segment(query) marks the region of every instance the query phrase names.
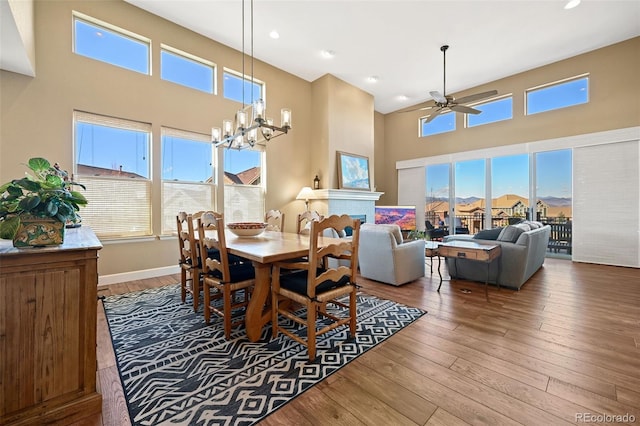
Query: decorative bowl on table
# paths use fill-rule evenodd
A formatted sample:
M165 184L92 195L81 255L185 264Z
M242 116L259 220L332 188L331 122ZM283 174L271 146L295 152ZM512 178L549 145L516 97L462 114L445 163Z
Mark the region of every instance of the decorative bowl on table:
M227 226L228 229L237 236L242 237L249 237L256 236L262 233L266 229L267 224L262 222L237 222L233 223L228 223Z

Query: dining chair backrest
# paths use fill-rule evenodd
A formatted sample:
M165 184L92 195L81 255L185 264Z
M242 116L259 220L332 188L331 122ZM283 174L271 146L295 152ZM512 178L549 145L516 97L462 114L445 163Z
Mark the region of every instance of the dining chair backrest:
M192 265L195 253L193 253L189 238L189 232L188 228L191 221L191 217L188 213L181 211L176 216L176 220L179 249L179 265L183 268L189 269Z
M284 228L284 213L277 209L273 209L268 211L265 215L266 230L283 232Z
M315 222L319 221L324 217L316 211L305 211L305 212L298 214L297 223L297 234L307 234L310 232L311 222Z
M198 235L200 246L200 253L202 253L202 271L205 276L210 274L214 271L218 271L223 280L229 277L229 263L224 228L224 219L221 213L211 211L207 211L202 213L198 221ZM208 253L216 253L214 256Z
M359 238L360 234L360 220L346 215L334 215L312 222L311 227L309 250L309 271L323 270L321 274L308 273L307 296L311 298L316 297L317 290L329 280L336 282L343 281L355 284L357 274ZM320 241L327 229L333 229L339 234L348 227L352 227L352 236L348 238L340 238L338 241L321 246ZM328 262L329 258L350 261L348 262L334 262L334 267Z
M199 254L200 250L195 235L194 226L194 222L200 213L191 214L181 211L176 216L177 233L179 246L179 261L181 280L181 299L184 304L187 293L191 294L193 298L193 304L194 312L198 310L200 293L201 263Z
M204 307L203 312L206 325L210 323L210 317L212 312L222 318L224 326L224 336L228 341L231 337L232 327L244 323L244 317L233 317L233 311L240 308L247 308L255 281L255 270L251 262L239 262L231 263L226 243L223 215L212 211L202 213L198 221L198 230L202 260ZM238 294L242 289L242 296ZM221 299L221 305L217 303Z

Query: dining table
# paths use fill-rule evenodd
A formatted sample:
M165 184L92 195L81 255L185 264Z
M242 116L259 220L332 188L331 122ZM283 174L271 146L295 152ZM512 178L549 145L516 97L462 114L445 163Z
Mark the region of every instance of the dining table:
M263 326L271 320L271 309L270 296L272 263L280 261L284 261L299 258L309 254L309 245L310 239L309 235L295 233L274 231L265 231L256 236L248 237L235 236L229 229L225 229L226 246L229 253L251 260L255 270L255 287L246 311L245 320L247 338L252 342L256 342L260 340ZM319 237L318 246L324 246L340 242L339 238L327 237Z

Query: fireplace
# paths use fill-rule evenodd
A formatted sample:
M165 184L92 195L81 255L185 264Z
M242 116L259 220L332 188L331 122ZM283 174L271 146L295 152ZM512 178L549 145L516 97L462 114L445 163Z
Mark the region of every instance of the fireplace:
M383 193L381 192L350 190L329 189L313 190L314 196L310 199L312 202L312 209L317 210L320 214L327 215L339 215L346 214L352 217L361 219L361 224L368 221L373 224L375 215L375 203Z

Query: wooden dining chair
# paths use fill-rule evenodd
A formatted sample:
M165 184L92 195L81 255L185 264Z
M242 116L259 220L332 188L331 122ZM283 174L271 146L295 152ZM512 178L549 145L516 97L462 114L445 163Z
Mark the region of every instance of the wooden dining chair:
M340 326L348 324L351 338L356 336L356 295L357 289L356 280L358 248L361 222L346 215L339 216L334 215L311 223L311 228L308 261L278 262L274 264L272 279L272 334L275 339L280 331L293 340L306 346L308 351L309 361L314 361L316 354L316 343L317 337ZM333 239L332 244L322 244L322 235L326 229L331 228L338 232L350 226L353 230L352 239ZM307 327L306 339L288 328L281 327L278 322L280 316ZM342 265L334 261L335 268L329 267L328 258L349 260L349 266ZM317 319L325 318L330 321L323 321L318 328ZM296 272L286 273L281 272L292 269ZM348 301L338 299L348 295ZM328 311L328 305L336 308ZM307 309L299 309L300 304ZM289 300L296 303L284 303Z
M308 234L311 226L311 222L320 220L324 217L316 211L308 211L298 214L297 221L297 233L299 234L303 233L304 234Z
M194 227L194 216L185 212L179 212L176 217L177 223L177 230L179 249L179 258L178 262L180 267L181 282L181 300L185 304L187 293L192 294L194 311L197 311L199 305L200 283L200 262L198 253L199 251L195 236Z
M204 314L205 322L209 325L212 312L223 319L225 339L230 339L232 327L236 326L244 322L243 318L233 318L233 311L247 306L250 299L250 295L255 281L255 270L250 261L230 263L230 256L227 250L224 227L224 220L221 214L209 211L203 213L198 220L198 236L202 258L202 268L204 303ZM222 299L222 307L219 303L211 303ZM239 290L244 290L241 296Z
M267 225L266 230L284 232L284 217L285 217L284 213L277 209L273 209L268 211L265 215L265 222Z

